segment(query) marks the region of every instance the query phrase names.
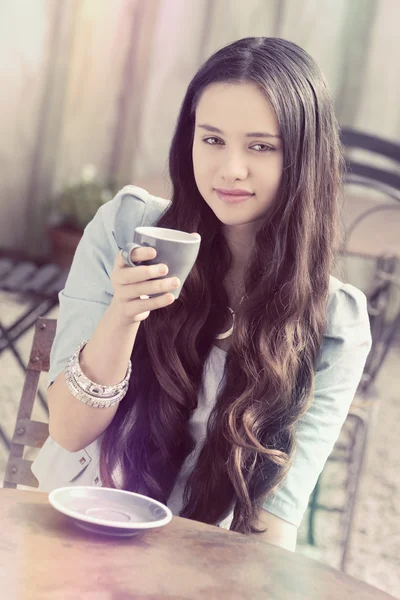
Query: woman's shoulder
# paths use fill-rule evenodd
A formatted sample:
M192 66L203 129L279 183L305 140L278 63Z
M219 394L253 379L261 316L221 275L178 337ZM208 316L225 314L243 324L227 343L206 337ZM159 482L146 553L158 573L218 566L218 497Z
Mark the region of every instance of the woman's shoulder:
M152 195L146 190L134 185L127 185L119 191L113 199L106 203L99 209L98 214L106 230L115 233L117 240L120 246L120 237L125 238L128 233L129 238L123 240L124 243L131 240L132 232L132 228L142 225L152 225L169 206L170 201L166 199Z
M99 208L95 216L86 227L81 245L85 248L95 248L95 254L105 266L107 272L112 270L116 252L126 244L133 241L133 234L136 227L143 226L150 226L157 222L162 213L168 208L170 201L159 197L154 196L144 189L134 185L127 185L118 192L114 197Z
M126 210L128 215L145 213L150 213L154 211L161 212L166 209L171 201L151 194L147 190L135 185L131 184L125 186L115 195L113 199L105 203L99 210L105 215L116 217L122 207Z
M366 295L359 289L349 283L345 283L335 277L330 277L328 305L327 308L327 318L326 335L339 336L342 332L346 335L347 339L353 335L357 336L363 335L370 338L370 325L368 312Z

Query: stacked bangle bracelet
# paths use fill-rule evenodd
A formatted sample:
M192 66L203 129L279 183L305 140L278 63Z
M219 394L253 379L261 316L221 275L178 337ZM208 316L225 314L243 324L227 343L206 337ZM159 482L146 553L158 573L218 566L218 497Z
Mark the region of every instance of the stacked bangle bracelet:
M114 405L118 403L123 399L127 392L132 369L132 365L130 360L124 380L115 385L100 385L91 381L82 371L80 366L79 359L81 351L88 342L88 339L80 344L69 360L65 368L64 372L68 388L72 395L88 406L99 408L106 408Z

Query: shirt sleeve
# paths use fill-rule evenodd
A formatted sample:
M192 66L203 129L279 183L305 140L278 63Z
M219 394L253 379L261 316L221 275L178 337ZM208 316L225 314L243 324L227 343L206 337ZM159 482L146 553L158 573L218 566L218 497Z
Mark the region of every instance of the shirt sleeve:
M299 527L308 505L310 496L338 438L359 384L372 342L366 297L361 291L349 284L342 284L331 296L329 301L327 324L316 372L314 398L308 410L298 422L296 428L297 444L292 465L281 488L264 502L263 509Z
M147 192L133 186L128 186L117 194L115 198L103 205L85 229L74 256L73 262L64 288L59 294L59 311L56 334L51 351L48 379L48 387L52 384L56 378L64 369L68 360L81 342L90 338L111 301L113 296L113 289L110 277L119 248L127 241L132 241L134 229L143 222Z

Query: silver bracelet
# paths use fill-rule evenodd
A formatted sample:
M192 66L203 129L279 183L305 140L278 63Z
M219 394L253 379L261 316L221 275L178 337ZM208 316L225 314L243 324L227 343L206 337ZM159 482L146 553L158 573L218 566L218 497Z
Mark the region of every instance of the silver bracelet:
M126 394L129 386L129 382L132 369L131 360L129 364L124 380L117 384L110 386L99 385L85 376L81 369L79 362L80 352L87 343L87 340L80 344L75 352L68 361L64 372L67 385L71 393L78 399L87 405L100 408L112 406L121 401Z
M114 405L123 399L127 391L127 386L114 396L102 399L94 396L82 390L77 382L69 365L66 366L65 373L66 383L72 395L87 405L100 408L106 408Z
M94 397L82 391L76 383L73 377L66 375L66 381L68 388L72 395L85 404L92 407L101 408L107 408L114 405L118 403L122 400L126 393L127 392L122 392L117 396L110 398L106 400L102 400Z
M128 385L132 369L131 360L129 363L127 371L124 380L117 384L108 386L98 384L93 382L82 372L79 361L79 357L81 352L88 342L88 339L79 345L71 359L71 367L77 383L81 389L91 395L101 398L111 398L117 394Z

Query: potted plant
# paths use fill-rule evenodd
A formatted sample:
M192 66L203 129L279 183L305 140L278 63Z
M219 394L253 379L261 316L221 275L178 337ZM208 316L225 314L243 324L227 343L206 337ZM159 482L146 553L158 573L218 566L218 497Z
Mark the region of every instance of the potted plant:
M112 199L119 187L114 183L104 184L97 179L96 168L92 165L86 165L82 171L81 179L62 188L52 201L52 207L49 220L48 234L51 248L52 261L64 269L69 269L78 244L81 238L86 225L92 220L100 206Z

